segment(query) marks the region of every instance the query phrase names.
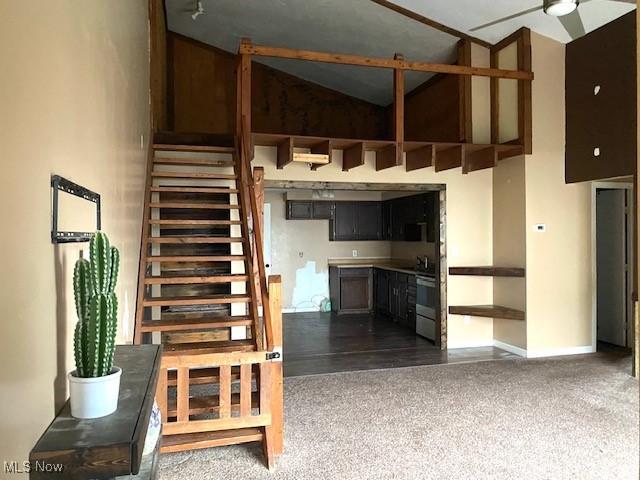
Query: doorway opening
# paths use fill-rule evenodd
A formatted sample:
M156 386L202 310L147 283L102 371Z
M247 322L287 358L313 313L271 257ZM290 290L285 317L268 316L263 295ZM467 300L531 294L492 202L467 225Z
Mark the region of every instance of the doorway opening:
M592 210L593 222L592 233L594 293L593 322L593 348L600 351L609 350L617 350L630 353L634 342L633 319L634 265L634 239L633 184L620 182L594 182L592 192Z

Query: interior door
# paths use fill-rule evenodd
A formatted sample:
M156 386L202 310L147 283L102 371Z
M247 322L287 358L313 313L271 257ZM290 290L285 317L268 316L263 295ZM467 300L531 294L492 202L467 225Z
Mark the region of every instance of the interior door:
M614 190L597 190L596 203L597 301L597 340L620 346L626 346L626 254L626 236L625 191L621 189Z

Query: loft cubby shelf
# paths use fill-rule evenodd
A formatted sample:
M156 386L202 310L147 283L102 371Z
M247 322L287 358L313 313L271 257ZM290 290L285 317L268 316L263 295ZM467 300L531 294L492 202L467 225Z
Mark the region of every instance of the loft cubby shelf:
M468 267L449 267L449 275L470 276L478 276L501 277L525 277L525 269L518 267L508 267L486 266L472 266Z
M253 144L257 146L266 146L277 147L277 166L281 169L293 162L294 148L310 149L312 154L328 155L329 161L322 164L312 164L310 168L314 170L325 164L331 163L331 150L343 150L343 170L346 171L365 164L365 152L372 151L376 153L376 169L380 170L398 165L398 143L394 140L366 140L264 133L253 133ZM446 142L403 141L402 146L403 152L406 153L406 171L432 167L438 172L460 167L464 173L495 167L499 160L524 154L524 146L514 144L481 144Z
M449 314L462 315L506 319L525 321L525 312L523 311L498 305L472 305L470 306L449 306Z

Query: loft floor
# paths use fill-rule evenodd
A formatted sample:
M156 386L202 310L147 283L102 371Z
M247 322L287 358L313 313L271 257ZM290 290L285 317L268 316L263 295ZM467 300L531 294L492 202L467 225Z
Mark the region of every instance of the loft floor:
M442 351L431 342L417 335L413 331L393 323L389 320L371 315L348 315L338 316L332 313L293 313L283 315L284 343L284 375L288 377L365 370L394 368L423 365L447 364L493 360L518 357L513 354L494 347L465 348Z

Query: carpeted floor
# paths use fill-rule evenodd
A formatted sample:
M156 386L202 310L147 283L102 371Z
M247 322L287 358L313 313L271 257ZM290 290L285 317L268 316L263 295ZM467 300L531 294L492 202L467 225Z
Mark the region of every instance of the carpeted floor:
M238 446L163 455L158 476L163 479L288 479L297 480L336 479L542 479L565 480L638 479L638 383L628 375L630 360L614 356L593 355L546 360L506 360L467 364L416 367L285 379L286 450L273 473L265 469L260 446Z

